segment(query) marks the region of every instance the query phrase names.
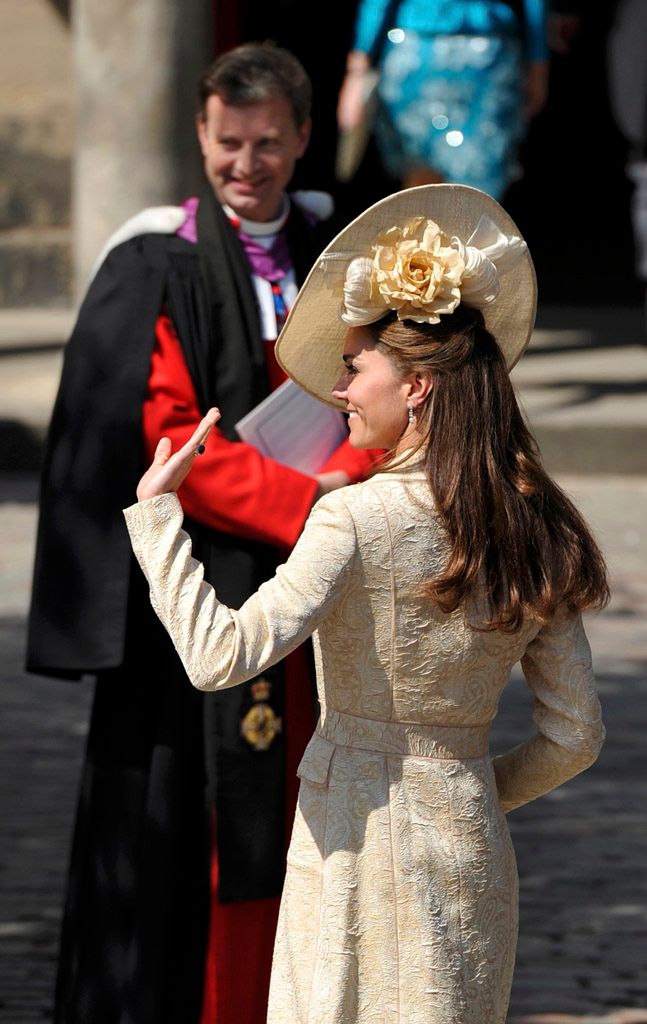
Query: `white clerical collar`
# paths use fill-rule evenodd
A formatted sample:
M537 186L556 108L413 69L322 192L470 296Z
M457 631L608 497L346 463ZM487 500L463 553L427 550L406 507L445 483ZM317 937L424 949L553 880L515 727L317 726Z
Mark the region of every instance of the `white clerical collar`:
M282 209L279 217L271 221L261 222L251 221L242 217L235 212L232 208L225 204L223 206L224 211L228 218L238 224L241 231L249 237L275 235L282 229L286 222L290 211L290 201L286 193L283 197Z

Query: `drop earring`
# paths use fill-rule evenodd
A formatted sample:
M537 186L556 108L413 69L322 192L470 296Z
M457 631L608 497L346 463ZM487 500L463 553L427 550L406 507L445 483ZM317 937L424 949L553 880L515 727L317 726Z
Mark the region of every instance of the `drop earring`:
M415 421L415 416L413 402L408 400L407 404L408 416L408 425L411 426Z

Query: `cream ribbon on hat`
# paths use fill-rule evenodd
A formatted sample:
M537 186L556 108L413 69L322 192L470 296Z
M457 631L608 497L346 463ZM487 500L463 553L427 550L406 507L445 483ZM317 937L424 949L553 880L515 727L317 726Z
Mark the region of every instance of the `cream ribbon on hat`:
M527 249L526 243L518 235L506 236L487 215L483 214L466 243L454 235L442 251L447 265L439 288L433 298L433 311L424 311L425 301L418 298L413 309L408 303L401 319L410 319L420 322L438 322L439 315L452 312L461 301L478 309L495 302L500 290L500 275L510 270ZM404 303L394 300L393 305L389 304L388 289L382 288L376 302L375 295L376 259L371 257L340 252L322 254L320 266L324 271L324 283L334 291L343 286L343 300L340 310L340 318L351 326L365 325L381 319L389 309L400 309ZM453 252L461 259L455 260Z
M456 237L452 237L452 243L463 257L466 266L461 284L461 301L476 308L481 308L496 299L500 289L500 274L508 272L527 248L526 242L517 235L506 236L488 216L482 214L477 226L465 245Z

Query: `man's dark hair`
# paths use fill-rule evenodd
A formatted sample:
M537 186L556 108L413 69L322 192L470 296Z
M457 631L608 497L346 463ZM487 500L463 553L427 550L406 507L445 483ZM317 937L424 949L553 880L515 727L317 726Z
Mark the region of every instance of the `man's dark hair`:
M243 106L266 101L277 96L284 97L290 104L296 126L300 128L310 115L312 90L310 79L302 65L293 54L270 41L259 43L246 43L219 56L203 73L198 83L199 115L205 117L207 100L212 95L218 95L225 103L235 106Z

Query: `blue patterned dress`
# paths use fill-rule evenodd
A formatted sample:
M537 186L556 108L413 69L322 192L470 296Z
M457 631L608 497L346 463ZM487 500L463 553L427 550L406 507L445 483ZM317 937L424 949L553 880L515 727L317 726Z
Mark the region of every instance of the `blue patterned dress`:
M522 0L517 4L479 0L404 0L399 5L380 54L379 106L374 132L385 168L394 178L403 178L411 168L432 166L444 180L473 185L500 199L510 182L519 176L517 149L525 130L523 107L523 62L547 59L545 0ZM375 54L389 0L360 0L353 49Z

